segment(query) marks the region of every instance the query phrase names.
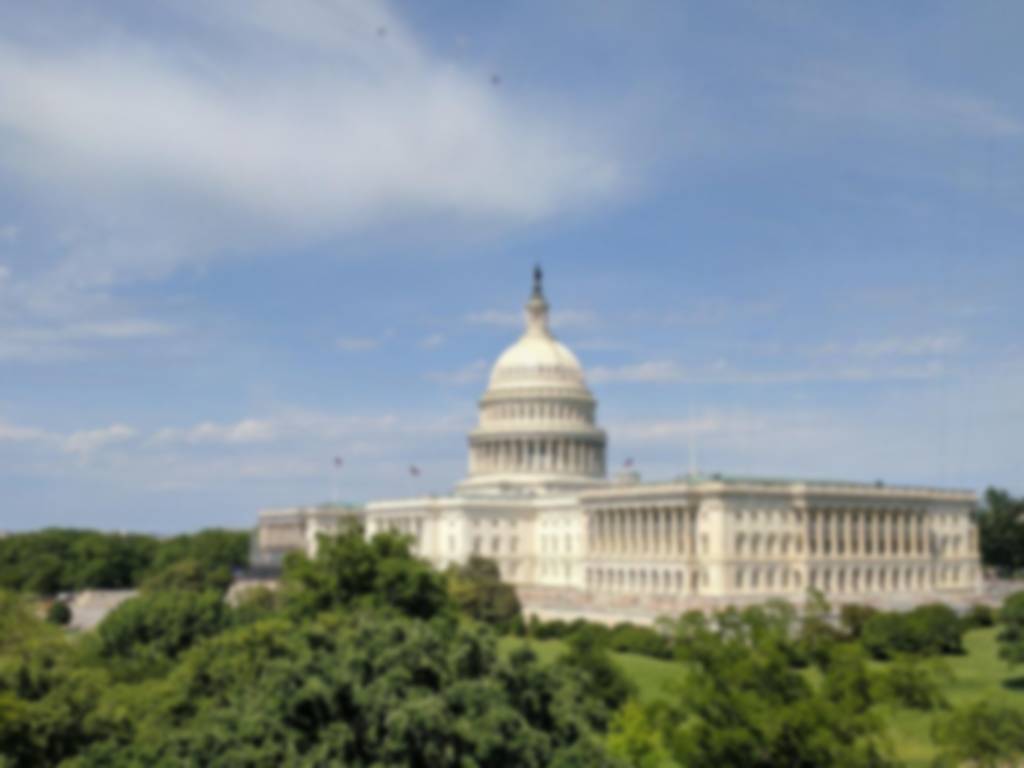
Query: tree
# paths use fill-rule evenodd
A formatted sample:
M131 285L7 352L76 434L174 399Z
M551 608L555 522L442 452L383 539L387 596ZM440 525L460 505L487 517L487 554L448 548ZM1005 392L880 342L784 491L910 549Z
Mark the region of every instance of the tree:
M137 678L161 673L171 666L175 659L202 638L213 636L226 626L226 610L221 595L213 591L200 593L180 590L144 593L121 604L105 617L97 629L98 652L102 658L109 660L120 675Z
M987 700L982 700L954 711L934 722L932 734L941 751L940 765L956 766L967 764L981 768L999 768L1019 765L1024 752L1024 715L1018 709Z
M609 752L632 768L673 768L675 764L665 746L662 734L653 723L652 719L638 702L631 700L624 705L612 720L607 739Z
M424 562L411 555L408 538L390 533L377 534L368 542L359 528L353 528L333 537L322 537L316 558L312 560L301 553L292 553L286 558L282 577L285 602L294 616L310 616L319 612L341 607L368 606L389 607L411 617L428 618L453 609L442 576Z
M852 639L859 639L863 631L865 625L870 618L877 614L878 610L870 606L857 604L844 604L840 610L840 622L847 634Z
M500 632L511 632L521 621L521 607L514 588L501 580L500 571L493 561L473 555L464 565L450 567L446 573L448 590L453 601L460 611L477 620L493 626Z
M1000 657L1012 664L1019 664L1024 662L1024 592L1017 592L1007 597L1004 601L998 616L1001 629L998 636L999 652Z
M583 631L570 636L568 650L558 660L558 664L561 668L573 671L576 675L586 696L599 702L606 708L606 713L600 713L594 726L604 729L612 713L622 706L630 696L635 694L635 687L627 678L595 635Z
M91 714L106 687L105 675L99 670L82 667L64 633L53 625L39 620L20 596L0 589L0 764L14 768L55 765L76 754L91 740L89 724Z
M50 605L47 611L47 620L51 623L60 626L65 626L70 623L72 616L72 612L66 602L59 600L54 600Z
M584 754L596 758L590 765L608 765L584 716L589 706L573 675L555 666L542 666L528 650L506 661L498 657L494 635L481 625L436 619L425 621L366 607L292 621L280 616L226 631L189 651L158 689L150 687L151 705L138 709L125 728L114 729L104 742L91 745L81 758L81 766L110 765L112 755L122 765L198 764L262 766L335 764L358 767L400 765L415 768L455 768L468 765L538 767L584 765L574 761Z
M888 659L900 654L920 654L924 655L957 654L964 652L962 640L966 626L949 606L937 603L920 606L907 613L877 613L866 620L861 633L861 643L875 659Z
M823 683L816 689L792 663L797 652L781 630L786 612L766 613L760 608L741 612L725 611L710 621L696 614L685 615L677 624L678 646L690 669L686 684L678 690L678 700L658 714L664 740L677 763L688 768L735 766L768 768L772 766L876 766L884 763L879 746L880 723L869 714L870 697L865 666L854 650L838 646L832 641L811 644L822 666ZM822 637L815 630L810 637Z
M1004 576L1012 574L1024 566L1024 498L1015 498L1002 489L989 488L985 495L985 505L976 515L980 539L980 550L983 563L987 566L995 568Z
M187 558L172 563L158 570L153 571L142 581L141 588L146 592L183 590L200 592L210 590L224 593L232 582L232 573L227 565L205 564L195 558Z
M892 661L883 672L879 673L875 685L878 697L905 708L927 711L946 706L947 702L941 690L935 673L918 658L910 656L901 656Z

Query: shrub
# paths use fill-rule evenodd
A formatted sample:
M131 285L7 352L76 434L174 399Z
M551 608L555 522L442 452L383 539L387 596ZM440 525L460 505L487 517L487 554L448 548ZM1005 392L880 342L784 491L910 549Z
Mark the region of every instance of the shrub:
M875 659L888 659L899 654L958 654L963 652L962 639L964 627L952 609L943 604L932 604L919 607L907 613L879 613L873 616L864 624L861 635L861 644Z
M864 626L870 618L878 613L878 610L870 606L858 604L847 604L842 606L840 613L840 621L843 628L851 639L859 639L862 633Z
M990 606L982 604L976 604L971 606L962 618L962 623L966 629L980 628L993 626L995 622L995 613Z
M70 623L72 617L72 613L70 608L64 601L56 600L50 604L47 613L47 620L52 623L61 626L65 626Z
M998 617L1002 628L998 636L999 650L1000 657L1012 664L1018 664L1024 661L1024 592L1018 592L1006 597Z
M448 590L457 608L465 614L477 620L491 625L500 632L513 633L521 620L521 606L514 588L502 580L498 566L491 560L474 556L464 565L450 567L446 573Z
M942 760L939 765L957 766L967 764L978 766L1001 766L1019 765L1019 759L1024 753L1024 715L1018 709L993 702L982 700L953 712L933 724L933 738L942 748Z
M608 634L608 644L613 651L637 654L654 658L667 659L673 656L673 648L668 638L661 632L652 628L626 623L622 623L615 626Z
M900 657L892 662L884 672L880 673L877 679L878 696L903 707L920 710L930 710L947 705L936 677L929 668L913 657Z

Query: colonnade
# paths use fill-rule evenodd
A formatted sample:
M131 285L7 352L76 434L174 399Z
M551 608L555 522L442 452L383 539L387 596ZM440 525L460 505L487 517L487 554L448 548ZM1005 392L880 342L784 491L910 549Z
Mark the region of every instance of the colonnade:
M819 589L828 594L846 594L889 593L893 591L923 591L938 587L969 587L976 575L969 566L961 564L947 565L936 567L921 565L894 564L890 565L851 566L824 566L812 567L809 571L809 586Z
M504 438L490 437L474 442L471 451L471 473L524 471L551 472L594 476L602 474L604 470L603 446L598 441L569 437L559 437L543 438L542 437Z
M808 550L811 555L848 556L881 555L912 556L924 556L930 554L928 521L925 512L917 510L855 510L826 508L822 509L809 509L807 517L807 532Z
M508 421L516 422L533 421L553 422L557 421L590 424L594 424L594 406L592 402L520 400L487 403L481 409L481 423Z
M696 554L696 509L683 507L666 508L643 508L602 509L590 511L588 515L588 549L591 554L602 555L635 555L692 556Z
M695 568L668 568L656 569L639 567L610 566L606 567L587 567L585 576L586 587L592 590L613 593L664 595L695 595L699 593L706 574Z

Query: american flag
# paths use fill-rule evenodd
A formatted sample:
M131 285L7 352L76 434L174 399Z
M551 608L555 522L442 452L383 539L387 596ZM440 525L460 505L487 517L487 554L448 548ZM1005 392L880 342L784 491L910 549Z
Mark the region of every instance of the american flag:
M634 465L634 459L631 457L625 460L623 464L624 468L629 469L633 467Z
M414 465L409 465L409 474L414 477L420 476L421 472L418 466Z
M334 467L340 469L343 465L343 459L339 456L335 456L333 460Z

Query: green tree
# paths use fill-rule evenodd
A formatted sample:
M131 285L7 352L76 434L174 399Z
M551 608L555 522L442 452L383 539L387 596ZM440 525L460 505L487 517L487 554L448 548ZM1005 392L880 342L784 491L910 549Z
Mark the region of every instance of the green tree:
M998 617L1001 628L998 636L999 656L1008 662L1015 665L1024 662L1024 591L1012 594L1005 599L999 612Z
M860 638L864 627L868 620L879 612L878 610L870 606L858 604L844 604L840 610L840 622L849 637L855 640Z
M53 625L40 621L22 598L0 589L0 765L16 768L55 765L76 754L91 740L88 722L107 683L101 671L82 667L64 633Z
M283 574L284 601L294 615L301 616L341 607L366 606L387 606L411 617L429 618L452 609L443 576L434 571L429 565L411 555L408 538L389 533L379 534L367 541L360 529L354 528L333 537L321 537L316 559L311 559L300 553L293 553L286 557Z
M500 571L493 561L473 555L464 565L450 567L446 573L448 590L453 601L460 611L473 618L495 627L500 632L510 632L521 623L521 607L514 588L501 580Z
M901 707L927 711L947 706L947 702L942 692L936 673L918 658L911 656L901 656L892 661L877 677L875 687L878 698L889 701Z
M982 560L985 565L995 568L1003 575L1009 575L1024 567L1024 498L1015 498L1003 490L990 488L986 491L984 507L978 511L976 517L980 539L980 548Z
M934 722L932 732L933 737L942 750L937 765L953 767L966 764L980 768L996 768L1017 766L1024 755L1024 714L1015 708L990 701L982 700L954 711Z
M187 558L172 563L158 570L153 571L141 582L141 588L146 592L183 590L200 592L210 590L224 593L232 582L232 573L227 565L219 565L205 564L196 559Z
M211 591L200 593L189 591L159 591L151 593L144 593L121 604L105 617L97 629L98 652L101 657L110 661L120 676L143 677L161 673L170 667L175 659L202 638L213 636L226 626L226 610L221 594Z
M599 639L593 633L579 632L570 637L567 650L557 661L558 666L575 673L586 696L599 702L604 706L605 712L599 714L594 725L603 729L613 713L626 702L629 697L636 694L635 688L612 658Z
M741 612L725 611L710 621L691 613L677 623L679 649L688 663L689 674L685 685L678 690L678 699L659 715L664 739L677 763L692 768L730 766L876 766L884 763L879 745L880 724L871 716L868 676L855 650L840 648L831 640L813 645L822 665L822 686L814 688L792 663L796 653L780 629L782 612L774 616L760 608Z
M664 743L663 737L659 729L653 724L652 719L638 702L631 700L622 707L611 722L607 739L608 749L610 753L632 768L672 768L676 765Z
M50 605L47 611L47 620L51 623L60 626L64 626L70 623L72 616L71 610L65 601L58 600L54 600Z
M279 617L228 630L190 650L165 680L147 684L151 702L102 743L93 743L81 757L81 766L190 764L263 766L336 764L350 766L402 765L417 768L453 768L472 765L546 768L552 765L572 765L576 755L601 755L585 713L590 706L573 675L554 666L541 666L530 652L522 651L506 662L498 657L494 635L484 627L442 619L418 620L374 608L358 608L341 613L329 612L295 622ZM122 689L115 696L124 704L132 700L133 692ZM592 765L612 764L598 759Z

